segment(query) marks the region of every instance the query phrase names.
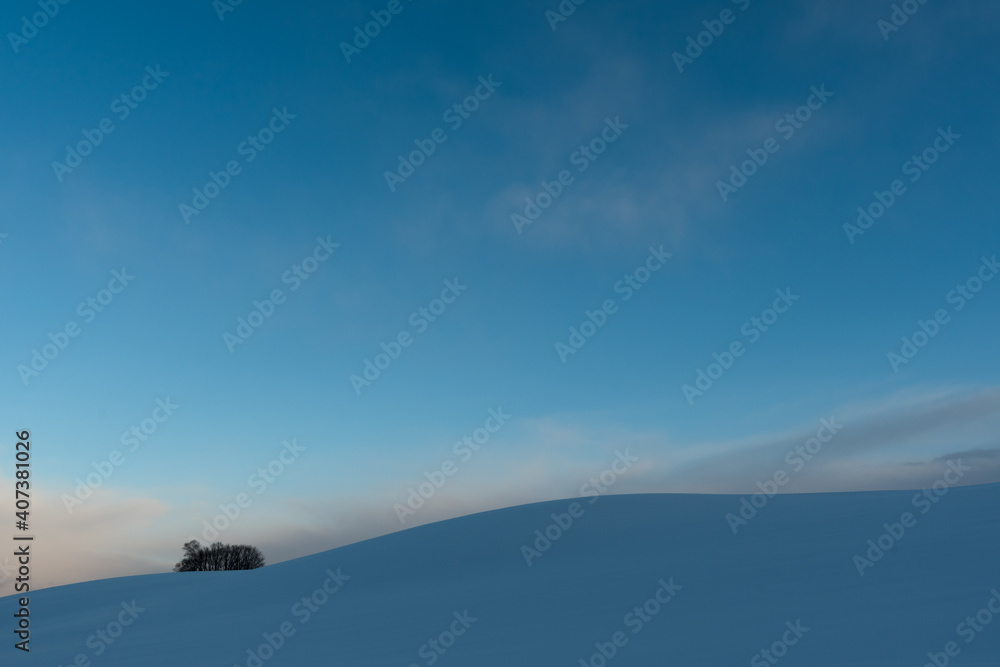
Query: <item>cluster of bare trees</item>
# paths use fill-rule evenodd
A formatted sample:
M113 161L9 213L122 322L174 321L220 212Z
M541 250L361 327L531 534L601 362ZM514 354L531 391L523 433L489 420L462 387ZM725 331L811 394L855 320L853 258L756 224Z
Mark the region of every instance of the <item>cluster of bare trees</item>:
M247 545L225 545L219 542L206 547L201 546L197 539L184 544L184 558L174 566L174 572L207 571L223 571L256 569L265 566L265 560L260 550L255 547Z

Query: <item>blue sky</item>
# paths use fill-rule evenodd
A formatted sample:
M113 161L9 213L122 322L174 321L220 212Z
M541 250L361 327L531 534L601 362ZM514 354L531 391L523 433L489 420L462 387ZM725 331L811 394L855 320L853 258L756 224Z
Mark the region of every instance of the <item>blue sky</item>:
M891 19L891 3L813 2L787 8L754 2L585 3L553 30L546 15L557 3L469 4L402 0L400 12L348 63L340 46L387 3L243 3L220 19L211 1L197 0L162 7L120 2L69 3L26 43L0 48L6 90L0 264L6 288L1 400L6 429L33 431L38 534L52 543L50 583L162 569L176 560L181 546L292 439L306 449L219 539L259 543L273 562L401 528L393 508L499 407L512 416L404 527L477 510L572 495L627 447L642 459L612 491L746 492L773 473L789 443L802 442L833 415L846 424L836 441L787 491L917 487L934 480L950 454L974 452L974 481L997 481L998 355L995 341L1000 281L988 282L960 311L947 296L999 252L994 202L999 11L991 2L928 2L886 39L877 22ZM126 459L72 515L59 499L118 448ZM886 358L941 308L949 322L897 373ZM287 300L231 353L223 337L277 288ZM413 341L359 396L350 379L403 331ZM563 363L555 347L609 298L615 306L603 327ZM898 179L907 188L873 226L851 242L844 228ZM747 349L704 394L689 402L683 390L736 340ZM168 397L180 407L133 453L119 437ZM535 221L518 231L511 218L566 169L573 179ZM404 182L388 188L385 175L440 127L447 138ZM778 147L737 192L721 198L718 183L773 138ZM81 331L36 377L18 371L71 320ZM57 175L53 165L107 118L115 127L71 173ZM674 56L728 8L732 22L680 73ZM123 269L136 277L89 323L77 309ZM671 256L629 300L614 287L660 247ZM228 186L188 223L179 209L233 160ZM774 304L776 290L799 297L754 343L742 327ZM296 290L282 278L315 252L318 238L339 245ZM466 287L424 331L409 318L441 295L447 280ZM951 129L950 147L914 183L904 165ZM815 87L831 93L790 136L777 124L809 101ZM38 4L18 1L0 11L3 33L19 31ZM277 109L282 128L251 162L244 142L270 124ZM578 156L610 123L620 128L596 160ZM480 91L459 127L444 113ZM148 83L126 118L118 97ZM12 454L0 464L0 477L10 486Z

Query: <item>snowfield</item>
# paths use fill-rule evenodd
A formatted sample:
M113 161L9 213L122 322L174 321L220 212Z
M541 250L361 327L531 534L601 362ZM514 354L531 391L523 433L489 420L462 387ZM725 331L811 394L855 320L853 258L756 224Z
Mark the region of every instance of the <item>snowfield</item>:
M32 592L30 655L13 648L17 597L2 597L3 665L162 667L379 666L547 667L781 665L846 666L1000 665L1000 484L928 491L777 495L758 508L734 495L621 495L518 506L419 527L253 571L225 573L171 573L104 580Z

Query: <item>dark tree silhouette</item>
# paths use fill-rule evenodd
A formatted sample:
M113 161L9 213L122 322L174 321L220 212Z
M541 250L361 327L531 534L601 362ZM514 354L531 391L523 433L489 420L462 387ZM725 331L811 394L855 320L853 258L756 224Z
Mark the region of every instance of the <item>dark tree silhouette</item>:
M198 541L194 540L184 544L184 558L174 566L174 572L250 570L265 566L265 560L260 550L255 547L247 545L227 545L217 542L207 547L202 547Z

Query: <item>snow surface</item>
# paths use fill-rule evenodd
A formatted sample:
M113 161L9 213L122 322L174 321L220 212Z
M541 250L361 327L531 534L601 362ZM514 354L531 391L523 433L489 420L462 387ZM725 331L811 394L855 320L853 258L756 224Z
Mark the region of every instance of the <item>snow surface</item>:
M958 625L986 607L1000 581L1000 484L951 489L924 514L910 491L775 496L734 536L725 516L739 511L740 495L626 495L525 505L427 525L253 571L225 573L170 573L102 580L32 592L32 636L30 656L11 647L16 597L0 598L4 638L0 664L154 667L241 666L556 666L770 665L758 652L794 635L785 631L797 622L809 630L776 663L790 665L931 665L928 653L939 653L938 665L1000 665L1000 617L975 627ZM576 501L584 513L529 568L520 549ZM854 560L906 511L917 521L885 556L860 576ZM350 579L307 619L292 607L318 590L337 569ZM645 622L627 614L654 596L662 581L682 587ZM110 645L98 639L97 630L116 632L123 605L134 602L143 609ZM264 661L250 656L285 621L293 633L276 652L263 651ZM618 632L621 644L609 660L593 655ZM465 612L476 620L466 629L455 618ZM451 645L441 653L427 644L432 638ZM947 642L955 642L956 657L944 655ZM450 627L465 632L450 641Z

